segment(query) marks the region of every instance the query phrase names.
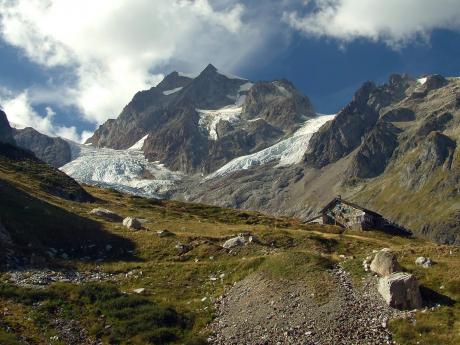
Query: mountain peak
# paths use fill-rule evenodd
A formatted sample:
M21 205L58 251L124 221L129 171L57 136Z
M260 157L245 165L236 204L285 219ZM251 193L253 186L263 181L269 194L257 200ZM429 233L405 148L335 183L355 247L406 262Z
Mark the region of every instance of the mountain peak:
M208 71L216 72L218 71L216 67L210 63L209 63L205 69L204 68L203 72L210 72Z

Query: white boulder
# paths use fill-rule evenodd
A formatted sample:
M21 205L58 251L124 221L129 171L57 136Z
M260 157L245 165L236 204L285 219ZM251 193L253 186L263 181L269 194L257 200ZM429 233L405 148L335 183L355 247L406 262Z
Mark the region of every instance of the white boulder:
M401 269L396 256L390 249L385 248L376 253L376 254L370 265L370 270L375 273L381 276L386 276L395 272L399 272Z
M420 292L419 284L416 278L411 274L403 272L397 272L384 277L380 278L378 286L378 290L381 295L389 306L399 309L414 309L422 307L422 300Z
M425 268L431 267L433 264L432 260L429 258L421 256L422 257L418 257L415 261L415 264L423 266Z
M91 216L92 215L94 215L105 219L109 221L118 222L120 222L123 218L114 212L107 209L101 208L96 208L90 211Z
M142 228L142 224L141 223L137 218L131 217L126 217L123 221L123 225L129 229L134 230L139 230Z
M245 240L243 237L238 236L228 240L223 244L223 248L230 249L235 247L242 246L244 245L246 241Z

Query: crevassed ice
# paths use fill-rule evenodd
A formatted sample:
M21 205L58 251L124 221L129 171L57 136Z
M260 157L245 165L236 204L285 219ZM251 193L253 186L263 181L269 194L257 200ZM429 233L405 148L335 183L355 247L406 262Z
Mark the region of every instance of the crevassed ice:
M306 151L309 142L313 134L319 130L325 123L335 118L335 115L320 115L317 117L306 121L304 125L289 138L281 141L279 143L253 154L236 158L205 178L205 180L227 175L235 171L242 170L246 170L252 167L265 164L274 161L278 161L278 166L284 166L299 163Z
M162 198L167 196L170 191L174 189L177 183L182 179L183 175L169 170L161 164L147 161L142 151L134 146L141 147L147 135L140 140L128 150L116 150L105 148L97 148L89 146L74 144L73 152L76 156L74 160L60 168L64 172L78 181L83 183L113 188L123 192L150 197Z
M237 96L226 96L229 98L234 100L234 103L220 109L213 110L197 109L196 110L199 114L200 117L199 122L200 127L204 129L208 134L211 139L216 140L218 139L216 127L220 120L229 121L230 123L234 123L239 122L242 111L242 106L246 99L245 93L251 89L254 84L250 82L248 82L242 85L241 85L236 95Z
M232 123L238 122L240 118L242 112L242 108L233 105L227 107L215 110L196 109L200 117L199 122L200 127L206 130L210 138L214 140L218 139L216 128L219 121L223 120Z

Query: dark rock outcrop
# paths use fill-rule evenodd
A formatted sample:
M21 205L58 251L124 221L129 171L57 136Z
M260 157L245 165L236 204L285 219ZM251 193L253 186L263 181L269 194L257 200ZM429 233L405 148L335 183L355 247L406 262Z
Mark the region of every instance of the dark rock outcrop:
M305 164L320 168L336 161L352 152L361 142L362 138L375 124L378 118L378 114L377 110L370 106L368 102L373 92L378 89L373 82L367 82L358 90L350 104L349 104L338 114L334 120L328 123L315 133L310 141L308 150L305 156Z
M10 144L15 144L15 142L13 136L13 132L12 128L11 128L6 115L3 111L0 110L0 142Z
M309 166L320 168L332 163L349 154L361 144L366 134L370 132L377 122L379 118L380 111L391 104L399 101L405 97L405 91L413 82L408 76L392 75L388 83L378 87L372 82L367 82L356 92L352 101L343 109L339 113L334 120L322 127L318 132L314 134L309 144L308 150L305 156L305 163Z
M71 161L71 149L69 144L64 140L58 137L50 137L41 133L29 127L24 129L14 131L14 138L18 146L31 151L41 160L57 168L62 166Z
M380 120L365 138L362 144L358 149L352 160L348 173L349 177L370 178L380 175L385 169L392 156L393 152L398 147L398 142L397 137L400 130L391 124Z
M268 123L278 128L291 132L298 128L299 124L306 120L305 118L316 116L312 105L308 97L301 95L289 81L285 80L279 80L272 82L264 82L256 83L249 91L243 109L244 114L250 119L254 119L259 118L263 119Z

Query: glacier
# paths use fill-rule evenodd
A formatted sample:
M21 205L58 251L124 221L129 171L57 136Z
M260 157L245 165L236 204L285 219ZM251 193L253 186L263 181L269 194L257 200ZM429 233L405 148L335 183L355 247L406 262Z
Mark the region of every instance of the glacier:
M182 179L184 175L180 173L171 171L157 162L150 162L144 157L144 153L141 150L143 143L147 136L143 136L137 143L127 150L117 150L105 148L98 148L86 145L71 143L73 160L60 168L60 170L82 183L109 188L113 188L122 192L149 197L162 199L168 197L172 191L176 190L177 185Z
M256 153L236 158L229 162L213 173L207 176L205 180L213 179L224 176L236 171L242 170L246 170L259 165L263 165L274 161L278 161L278 166L283 166L295 164L300 162L307 148L309 142L313 134L319 130L325 123L334 119L335 115L324 115L318 114L318 117L306 121L304 125L293 134L292 136Z
M171 197L191 177L183 173L171 171L159 162L150 162L146 159L142 150L143 145L149 134L146 134L127 150L118 150L106 148L98 148L91 145L79 144L69 141L72 151L72 161L60 168L65 173L74 178L81 183L115 189L119 191L151 198L166 199ZM278 167L300 163L313 134L319 130L324 124L333 119L335 115L318 115L317 117L307 120L292 136L256 153L236 158L226 164L216 171L204 177L195 176L202 182L212 179L225 176L235 171L244 170L269 163L276 162ZM212 121L206 124L211 136L218 136L215 132L215 126L220 119L226 119L232 121L237 121L242 110L234 105L218 110L201 110L203 116L208 116Z

